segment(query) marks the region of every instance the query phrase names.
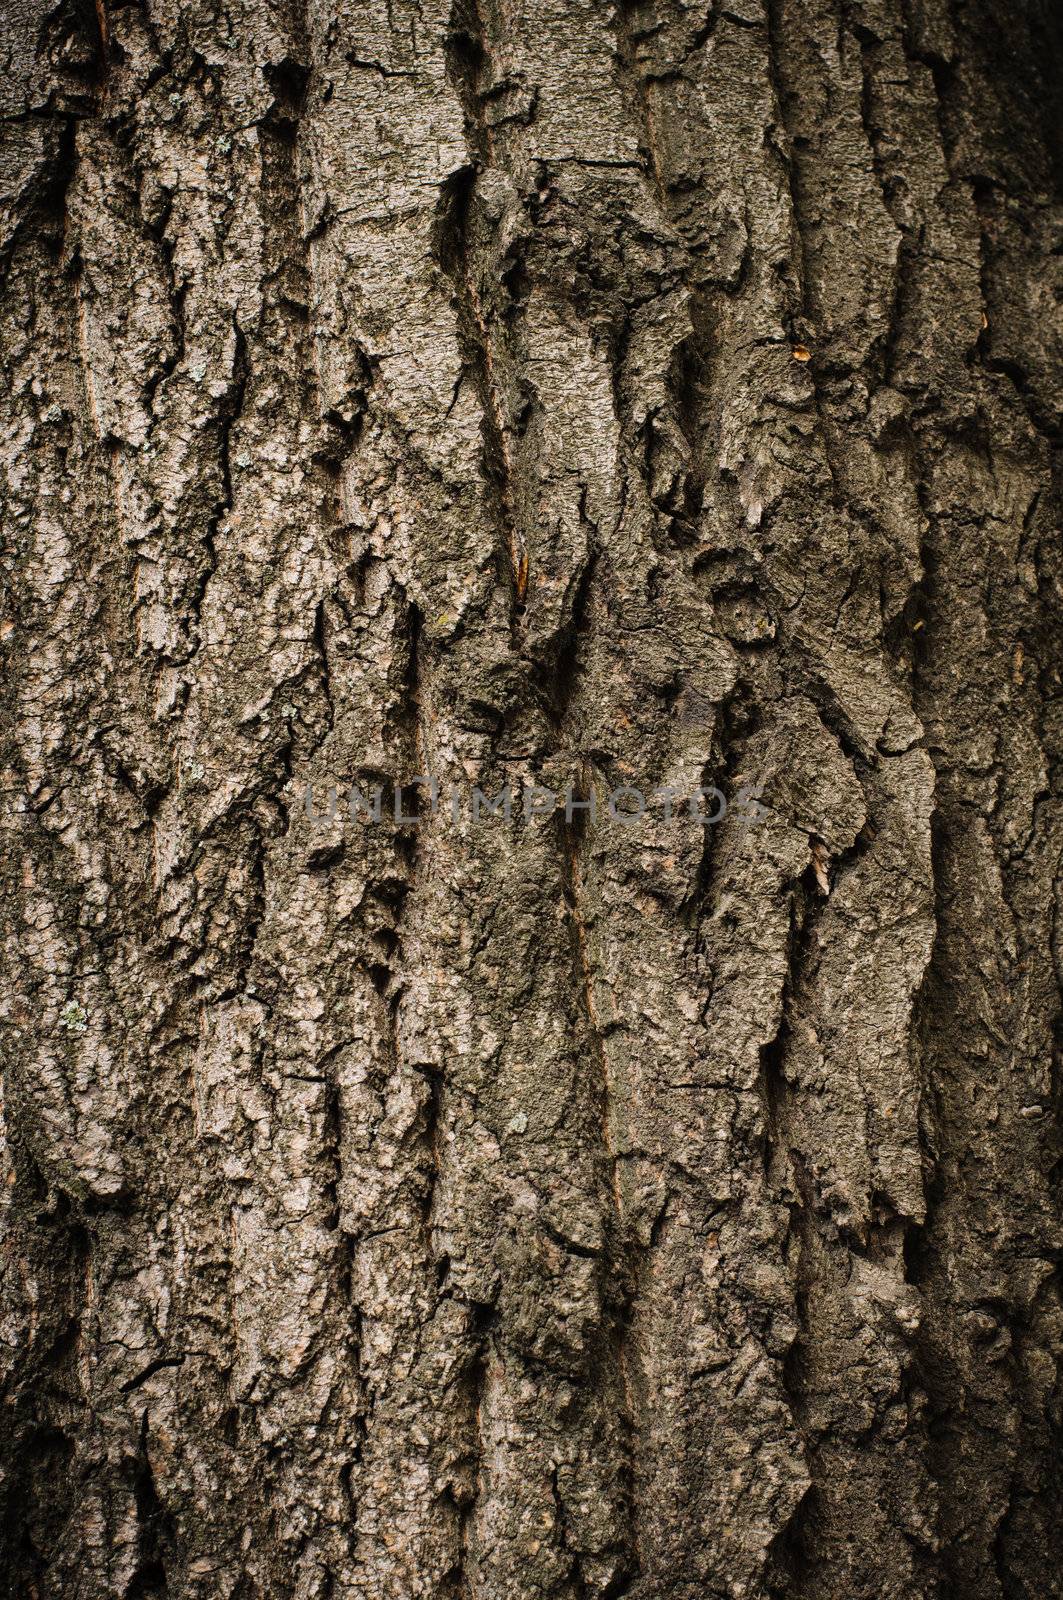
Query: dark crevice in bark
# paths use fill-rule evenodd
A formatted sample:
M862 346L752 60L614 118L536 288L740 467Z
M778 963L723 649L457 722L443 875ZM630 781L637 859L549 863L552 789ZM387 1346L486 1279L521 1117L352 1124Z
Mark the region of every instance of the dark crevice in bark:
M446 61L448 76L457 94L464 113L466 142L478 166L488 166L492 159L492 141L490 129L484 114L484 99L481 85L483 77L490 71L490 52L485 24L478 0L454 0L446 37Z
M458 1488L450 1484L447 1492L454 1504L456 1513L457 1562L443 1577L449 1583L455 1600L476 1600L475 1574L477 1554L474 1542L475 1517L484 1491L484 1478L488 1468L484 1445L482 1415L489 1379L492 1334L496 1321L494 1308L467 1301L470 1351L463 1374L463 1387L467 1393L470 1453L463 1462L470 1485Z
M833 737L849 762L858 781L867 791L867 782L879 757L876 751L864 747L857 727L845 709L834 689L823 679L810 673L801 686L813 703L824 726Z
M90 1273L92 1242L75 1202L62 1190L51 1190L27 1142L28 1111L6 1058L4 1064L5 1116L13 1182L11 1196L24 1218L9 1234L10 1259L22 1261L48 1287L48 1298L41 1303L39 1324L17 1351L5 1375L5 1462L0 1487L0 1569L39 1588L47 1581L51 1550L37 1545L49 1539L52 1516L70 1517L77 1497L76 1455L82 1422L77 1410L79 1353L87 1333L84 1289Z
M597 1100L610 1196L602 1286L602 1310L608 1321L611 1347L623 1400L622 1428L628 1444L624 1467L629 1515L629 1565L638 1572L640 1563L636 1523L638 1502L635 1486L634 1454L638 1437L638 1411L629 1345L642 1259L645 1253L638 1244L625 1213L621 1169L614 1135L612 1069L594 997L594 971L585 919L585 896L579 857L582 826L561 829L561 880L573 949L575 986L580 1002L588 1045L598 1073Z
M216 421L220 488L201 540L204 562L199 578L190 598L190 656L199 649L202 611L209 585L218 565L216 542L221 525L232 510L233 492L231 461L231 443L233 432L241 420L250 373L247 341L238 323L234 318L233 327L235 346L232 371L223 400L219 404Z
M397 691L393 732L397 747L396 754L417 764L419 773L430 777L426 755L423 702L424 686L424 658L427 648L424 632L424 618L418 605L405 596L403 615L405 652L402 662L403 668ZM415 789L411 797L414 813L420 815L419 789ZM410 841L397 831L396 842L401 848ZM421 838L418 830L413 836L415 842ZM401 769L396 781L401 781Z
M655 465L673 445L671 430L661 435L652 412L642 425L641 472L649 499L668 527L670 542L682 546L697 542L709 471L712 422L706 407L712 393L721 297L737 298L745 286L753 254L749 234L735 279L707 288L701 278L708 241L699 226L691 223L673 193L671 167L655 127L651 90L663 81L639 61L640 33L631 14L639 8L626 4L617 9L614 28L621 81L632 88L639 108L638 121L663 224L681 234L681 273L688 290L691 331L673 351L666 378L685 459L666 487L655 483ZM690 47L693 56L715 29L718 14L714 8ZM619 405L616 414L623 419L626 407Z
M312 457L318 477L315 521L322 543L338 569L348 556L339 533L342 517L334 499L343 464L358 443L366 393L355 396L350 419L333 413L323 419L309 317L314 283L308 245L303 235L299 164L299 143L311 72L305 61L296 57L306 55L306 19L301 4L291 19L294 52L266 68L266 75L275 97L268 124L260 130L263 170L263 210L273 254L268 322L272 356L283 361L286 348L292 352L292 371L308 375L301 393L288 403L293 431L304 418L319 425L322 433ZM337 719L330 656L330 600L335 596L341 577L335 570L315 608L311 638L323 715L300 711L300 720L309 723L310 740L298 750L299 765L307 771L332 734ZM287 821L287 809L281 797L294 772L295 730L285 744L281 766L284 782L274 793ZM365 362L366 392L373 376Z
M552 660L532 660L531 673L541 702L559 739L568 731L578 702L578 693L581 682L581 652L585 643L592 595L601 553L592 547L576 575L570 616L557 641Z
M653 180L662 215L669 216L668 182L655 128L647 78L638 62L638 45L642 36L634 24L633 14L642 8L638 0L621 0L614 10L614 29L621 82L633 85L639 108L639 120L649 173ZM706 41L715 27L717 14L714 6L704 27L696 37L691 50L691 55Z
M320 680L326 706L326 719L325 726L310 754L315 754L334 727L335 719L335 703L332 691L328 646L326 602L322 600L316 605L312 638L320 666Z
M323 1224L330 1232L339 1229L341 1220L339 1193L343 1177L343 1124L341 1095L338 1084L328 1068L324 1067L323 1093L324 1101L322 1123L323 1153L328 1174L322 1184ZM350 1260L345 1241L341 1240L338 1247L338 1261L339 1287L343 1304L348 1303L350 1287Z
M139 1388L159 1371L168 1368L181 1366L187 1358L184 1354L160 1357L150 1362L142 1371L120 1386L121 1392L126 1393L132 1392Z
M815 1392L808 1369L807 1346L816 1337L809 1311L809 1296L815 1285L814 1246L817 1239L818 1196L814 1177L801 1151L779 1140L786 1127L786 1106L793 1093L782 1072L782 1046L789 1031L785 1014L778 1036L766 1050L764 1091L773 1108L777 1142L796 1191L788 1202L787 1252L796 1244L797 1262L791 1267L796 1331L778 1371L793 1422L799 1432L810 1481L782 1526L774 1536L766 1554L765 1569L769 1594L776 1600L786 1600L794 1594L813 1592L820 1561L813 1532L820 1515L821 1496L815 1468L815 1439L810 1418L810 1402ZM795 972L802 958L799 952L790 972Z
M48 136L55 138L47 165L35 182L30 193L5 227L5 237L0 250L0 272L7 274L21 251L32 248L32 241L39 238L46 247L54 265L60 268L67 267L68 197L80 159L77 148L77 118L70 115L56 115L40 118Z
M565 1509L558 1483L558 1474L556 1466L551 1475L551 1492L554 1504L554 1514L560 1550L569 1561L567 1580L570 1585L575 1600L591 1600L590 1593L583 1575L579 1550L570 1547Z
M477 179L477 167L464 167L445 182L440 200L437 249L440 266L455 286L458 323L469 367L474 374L480 399L484 445L485 479L491 486L506 559L499 578L511 588L511 626L517 634L528 580L528 552L518 526L512 489L513 469L495 373L494 343L476 281L471 238L471 214Z
M110 68L112 54L107 0L74 0L73 5L66 9L68 18L73 12L72 20L88 51L88 61L78 60L76 56L67 58L67 68L79 75L83 74L96 85L102 84Z
M941 1504L944 1592L958 1596L973 1584L991 1581L1007 1594L1023 1582L1007 1559L1005 1531L1016 1504L1008 1436L1016 1421L1014 1404L1001 1403L992 1385L974 1383L967 1330L972 1314L957 1286L979 1271L977 1240L968 1240L964 1221L984 1203L970 1187L967 1144L978 1136L966 1128L963 1047L952 1016L953 996L965 993L963 916L956 902L957 867L970 823L962 793L964 769L936 738L929 743L938 776L938 809L934 821L933 855L937 936L918 1001L915 1026L926 1084L924 1125L928 1167L925 1221L906 1244L910 1279L921 1286L928 1310L916 1345L918 1373L930 1398L929 1463ZM938 532L930 497L937 448L932 411L917 417L913 437L920 494L929 526L923 562L927 641L915 652L913 672L917 710L926 725L940 731L954 723L938 640L956 579L948 529ZM971 1487L964 1462L972 1448L978 1449L984 1481L1004 1471L1011 1486L992 1534L981 1528L971 1547ZM992 336L991 213L996 190L977 179L970 186L981 229L978 268L984 305L990 307L990 323L977 342L985 367L996 366L988 352ZM943 150L953 182L963 181L955 166L957 131L963 113L953 102L957 81L955 66L922 56L933 70ZM1045 438L1059 437L1031 405L1025 372L1011 371L1017 401ZM996 1246L1004 1274L1014 1247L1005 1235ZM1013 1326L1017 1312L1008 1297L997 1316ZM1010 899L1005 868L1005 899ZM976 1503L984 1503L981 1484Z
M819 952L815 938L817 922L808 884L791 886L786 978L784 982L778 1028L771 1042L760 1047L760 1088L764 1120L763 1163L766 1178L777 1186L784 1178L787 1163L799 1158L788 1148L787 1107L794 1092L786 1079L784 1065L792 1024L791 1013L795 998L807 980L810 964Z
M165 1510L158 1495L148 1453L148 1411L144 1410L142 1420L138 1453L132 1464L132 1488L135 1501L139 1536L137 1565L122 1600L148 1600L152 1597L164 1597L168 1592L166 1558L173 1536L172 1522Z
M805 1090L787 1078L786 1061L796 1025L813 986L823 946L822 921L831 895L844 873L871 849L875 833L869 787L861 773L868 773L867 763L851 745L846 750L868 798L868 821L853 845L833 860L830 878L824 883L826 852L814 835L810 839L811 860L798 882L789 885L790 913L786 967L778 1027L774 1038L760 1049L760 1092L764 1118L763 1166L766 1183L788 1207L787 1237L781 1253L789 1259L794 1243L797 1249L794 1297L796 1332L781 1368L781 1379L793 1420L801 1436L811 1483L773 1540L766 1565L773 1595L814 1593L818 1583L828 1581L823 1542L818 1537L824 1476L811 1423L819 1393L819 1380L807 1370L802 1351L817 1340L817 1329L809 1313L809 1294L815 1284L815 1257L822 1216L829 1233L836 1234L843 1249L857 1256L866 1254L866 1242L857 1231L830 1213L791 1119Z
M873 347L878 356L878 375L882 383L892 384L899 359L904 318L911 291L914 264L918 262L922 248L922 237L915 234L903 215L900 199L904 186L902 174L891 169L890 148L884 137L876 109L876 100L884 40L853 16L851 5L845 3L846 24L859 45L861 72L860 117L885 210L900 235L893 275L893 287L887 331Z
M424 1081L426 1091L422 1113L422 1138L425 1156L422 1172L423 1195L420 1201L427 1263L438 1273L439 1253L435 1247L433 1235L433 1221L436 1191L441 1172L440 1128L445 1080L444 1073L421 1062L413 1068Z
M760 799L760 775L746 768L749 742L762 724L756 683L743 675L716 711L716 724L708 762L701 775L704 788L717 787L724 796L725 814L739 797L739 789L743 790L742 804ZM720 837L718 823L704 827L703 846L695 874L683 908L692 923L696 950L707 955L702 934L705 913L711 907L714 873L720 861ZM710 801L719 810L720 801L713 796Z
M998 312L1006 310L1007 281L1006 276L998 294L995 270L999 253L998 236L1007 225L1006 209L1008 197L1000 185L982 177L968 180L972 199L979 223L979 269L982 294L984 325L977 341L976 355L986 370L1008 378L1033 427L1041 437L1056 449L1063 447L1063 431L1059 422L1047 414L1040 403L1037 388L1029 373L1018 360L994 352L995 326Z
M856 41L859 50L861 70L860 117L874 172L878 181L884 207L891 215L894 209L893 194L894 180L889 171L888 161L883 159L882 134L875 113L875 79L882 42L877 34L854 17L852 7L847 0L843 0L842 11L845 21L844 26Z
M817 419L823 463L830 478L833 502L859 525L863 520L851 503L841 467L841 450L831 414L831 388L836 379L846 383L848 371L833 364L816 348L823 320L814 255L812 216L806 189L804 141L795 132L791 111L800 89L792 80L790 62L801 59L796 51L792 58L786 47L783 0L765 0L766 44L766 65L781 128L786 140L786 150L776 148L789 196L794 249L797 259L797 293L786 314L787 335L796 349L808 339L813 347L806 366L812 383L812 403Z
M286 130L290 141L295 144L303 114L310 77L310 69L306 62L290 55L277 62L267 63L262 70L275 95L271 118L279 130ZM298 217L297 206L293 216Z

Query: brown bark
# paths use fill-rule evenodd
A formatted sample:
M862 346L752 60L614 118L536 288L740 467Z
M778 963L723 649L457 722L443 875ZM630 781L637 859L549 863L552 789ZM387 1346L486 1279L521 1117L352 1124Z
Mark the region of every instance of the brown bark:
M293 0L126 4L5 0L0 175L5 686L2 1564L10 1597L430 1600L1038 1600L1061 1589L1059 1115L1061 723L1059 19L1045 0L751 0L590 5L584 0ZM724 819L608 816L611 790L718 786L731 803ZM462 800L397 825L388 785L424 773ZM384 787L384 820L326 814L326 791ZM518 795L532 782L599 807L526 819ZM468 796L510 783L515 814L474 820Z

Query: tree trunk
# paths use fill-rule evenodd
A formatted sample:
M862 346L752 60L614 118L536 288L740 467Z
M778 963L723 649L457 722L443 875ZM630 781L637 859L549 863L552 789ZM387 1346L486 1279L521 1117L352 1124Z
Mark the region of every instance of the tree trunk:
M612 7L583 0L257 0L5 0L2 235L5 779L4 1594L22 1599L341 1600L984 1600L1061 1595L1058 1160L1063 559L1060 542L1060 14L1045 0L641 0Z

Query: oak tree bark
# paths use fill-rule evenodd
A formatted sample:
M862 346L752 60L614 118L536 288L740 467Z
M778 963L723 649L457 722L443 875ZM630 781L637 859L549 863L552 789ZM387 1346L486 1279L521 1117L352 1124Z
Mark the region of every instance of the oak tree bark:
M254 0L4 0L0 180L4 716L3 1593L27 1599L364 1600L991 1600L1061 1594L1058 1143L1061 944L1060 13L1046 0ZM762 815L608 817L608 791L759 787ZM472 817L466 797L512 784L597 797L598 813ZM395 824L388 785L419 774L461 788L462 804ZM382 821L324 798L384 789Z

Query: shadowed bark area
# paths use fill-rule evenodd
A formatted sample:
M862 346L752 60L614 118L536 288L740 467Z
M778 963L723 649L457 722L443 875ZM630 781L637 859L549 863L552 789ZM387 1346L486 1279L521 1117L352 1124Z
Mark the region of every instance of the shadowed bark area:
M1032 1600L1063 1593L1059 1160L1063 690L1061 16L1047 0L620 0L7 0L0 21L0 485L4 693L0 1593L31 1600ZM756 794L708 827L679 805L618 820L606 800L620 786L682 793ZM441 785L441 805L396 822L391 785L420 775ZM585 804L528 818L519 798L533 783ZM468 797L511 786L513 813L476 816ZM382 788L383 817L345 805Z

